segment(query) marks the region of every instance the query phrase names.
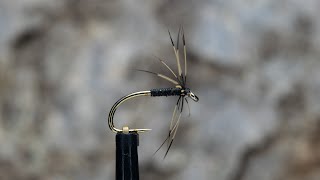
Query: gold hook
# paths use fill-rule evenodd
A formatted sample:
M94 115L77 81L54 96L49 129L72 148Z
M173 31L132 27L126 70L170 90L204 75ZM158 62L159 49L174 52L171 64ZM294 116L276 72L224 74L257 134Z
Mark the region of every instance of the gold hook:
M123 129L119 129L114 126L114 120L113 122L114 115L117 109L121 104L130 99L141 96L150 96L151 94L151 92L149 91L138 91L140 92L135 92L123 97L116 102L112 107L109 113L108 119L108 123L109 127L112 131L116 133L123 132L144 132L152 130L150 129L128 129L128 127L124 127Z

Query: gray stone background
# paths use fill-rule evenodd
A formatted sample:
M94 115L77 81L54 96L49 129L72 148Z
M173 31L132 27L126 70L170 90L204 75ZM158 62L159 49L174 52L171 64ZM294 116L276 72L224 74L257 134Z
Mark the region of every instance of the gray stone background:
M152 155L166 137L176 97L158 98L142 97L125 104L117 111L115 119L117 126L127 125L139 128L153 128L151 132L140 134L139 158L141 179L168 180L190 179L205 180L320 180L320 1L316 0L237 0L165 0L161 1L135 0L32 0L22 1L0 0L0 180L61 180L114 179L115 153L114 134L107 128L107 116L112 105L121 97L132 92L159 87L171 87L169 83L155 77L132 70L138 68L169 74L152 55L162 57L171 67L176 67L167 29L175 36L180 25L184 26L188 50L189 86L201 98L198 103L190 102L191 117L184 115L174 144L166 159L162 160L165 148L154 157Z

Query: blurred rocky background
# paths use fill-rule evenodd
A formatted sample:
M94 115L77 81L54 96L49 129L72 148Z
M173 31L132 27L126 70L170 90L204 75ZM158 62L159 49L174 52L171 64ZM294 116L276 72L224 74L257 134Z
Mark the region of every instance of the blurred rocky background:
M169 74L153 56L159 56L176 70L176 65L167 29L176 37L179 26L183 25L187 41L189 70L188 85L201 98L198 103L190 102L191 116L184 115L174 143L166 159L162 160L165 148L154 157L152 155L166 137L176 97L158 98L142 97L121 106L117 112L115 119L117 126L127 125L139 128L153 128L151 132L140 134L139 158L141 179L168 180L319 180L320 174L320 1L316 0L237 0L165 0L159 1L133 0L28 0L20 1L0 0L0 180L104 180L114 179L115 163L115 134L108 129L107 116L112 105L121 97L132 92L159 87L171 87L170 83L132 69L142 69Z

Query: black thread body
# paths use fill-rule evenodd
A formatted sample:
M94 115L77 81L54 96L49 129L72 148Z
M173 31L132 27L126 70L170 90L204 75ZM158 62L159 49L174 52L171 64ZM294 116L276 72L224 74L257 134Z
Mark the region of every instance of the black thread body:
M158 88L156 89L152 89L150 90L151 94L151 96L184 96L191 91L190 90L189 88Z
M127 134L121 133L117 133L116 138L116 180L139 180L139 176L138 157L138 152L137 148L139 144L139 136L137 133L131 132Z

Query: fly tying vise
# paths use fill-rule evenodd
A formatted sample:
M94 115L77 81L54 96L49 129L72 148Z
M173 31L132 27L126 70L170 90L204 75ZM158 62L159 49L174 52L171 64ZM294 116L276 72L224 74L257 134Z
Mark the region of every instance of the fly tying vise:
M116 128L113 121L114 115L117 109L121 104L130 99L141 96L149 96L153 97L164 96L177 96L179 97L175 106L174 109L170 125L169 134L165 140L155 153L163 146L166 141L170 142L168 148L164 157L166 156L170 148L177 131L179 124L185 101L189 107L187 98L189 98L196 102L200 99L186 86L187 74L187 66L186 49L185 38L183 28L180 27L178 33L176 47L173 41L169 29L168 31L173 48L177 64L178 72L178 76L162 59L158 58L158 59L171 73L175 78L171 78L162 74L156 73L150 71L142 70L137 70L143 72L150 73L170 82L175 85L175 87L167 88L160 88L152 89L148 91L143 91L135 92L123 97L116 102L111 109L108 118L108 123L109 127L113 132L118 133L122 133L137 132L139 133L144 132L152 130L150 129L129 129L128 127L124 127L121 129ZM182 34L183 47L184 63L184 72L182 72L179 55L179 44L180 34ZM190 108L189 110L189 116L190 114Z

